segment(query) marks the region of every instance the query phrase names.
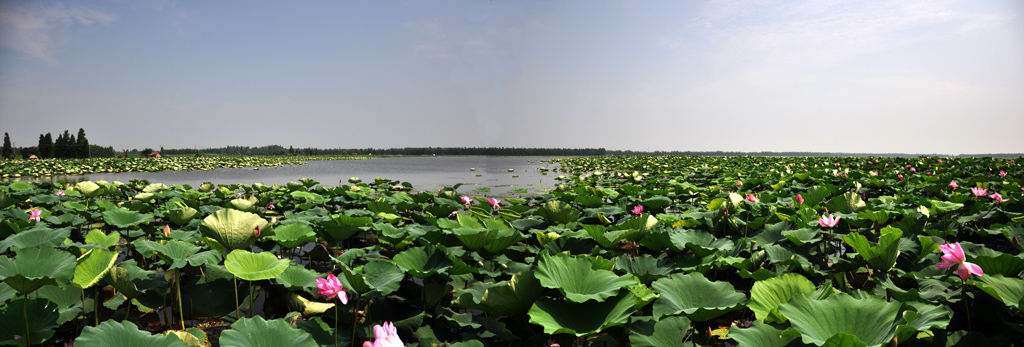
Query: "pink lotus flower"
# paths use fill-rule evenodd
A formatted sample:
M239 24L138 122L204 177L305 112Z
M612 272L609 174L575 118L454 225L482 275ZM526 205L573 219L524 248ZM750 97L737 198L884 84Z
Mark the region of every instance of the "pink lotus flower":
M952 181L947 185L953 189L957 189L959 185L955 181Z
M982 188L978 187L972 187L971 190L975 197L978 197L983 196L987 194L987 189Z
M490 204L491 204L493 209L496 210L500 209L500 200L495 198L490 198L486 201Z
M944 262L935 265L940 268L949 268L957 265L957 271L959 276L962 280L966 280L971 273L975 274L979 276L983 276L983 270L977 265L966 261L965 254L958 242L953 244L949 244L939 245L940 250L945 254L941 257Z
M916 172L916 168L911 167L910 171L912 172Z
M898 178L901 180L903 179L903 175L902 174L898 174Z
M466 207L469 207L471 204L473 200L473 199L467 196L461 196L461 198L460 198Z
M391 322L385 322L384 325L374 325L373 329L375 340L374 342L366 341L363 343L363 347L404 347L404 343L400 339L397 333L397 330Z
M639 215L643 212L643 206L639 205L637 205L632 209L632 213Z
M254 229L254 236L258 238L260 234L260 227L258 226L257 225Z
M169 225L165 225L163 232L164 236L169 238L170 236L171 228L170 230Z
M737 186L743 186L743 183L739 180L737 180L736 183Z
M799 194L797 194L796 199L797 203L799 204L803 204L804 202L804 198Z
M1004 171L1000 171L999 174L999 176L1006 176L1006 172Z
M276 208L273 204L269 204L268 207L268 209L273 210Z
M756 198L753 194L749 194L745 196L745 198L746 200L752 203L756 203L757 202Z
M1000 203L1005 202L1011 200L1008 198L1002 198L1002 197L999 193L995 193L988 196L992 198L998 203Z
M41 217L42 211L38 209L34 209L30 211L30 216L29 220L40 221L41 221Z
M819 224L825 227L835 227L838 223L841 218L840 216L835 216L831 214L827 217L826 218L823 213L821 218L818 220Z
M55 194L58 196L66 196L66 194L61 190L57 190L59 191Z
M346 291L338 279L334 274L329 274L325 279L317 278L317 288L320 289L318 293L325 296L328 299L333 299L336 295L343 305L348 302Z

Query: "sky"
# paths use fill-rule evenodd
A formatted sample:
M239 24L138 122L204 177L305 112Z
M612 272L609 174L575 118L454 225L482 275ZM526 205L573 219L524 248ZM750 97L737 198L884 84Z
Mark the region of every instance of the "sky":
M16 146L36 146L40 133L85 130L89 143L124 149L283 145L299 148L498 147L593 148L652 151L780 151L967 154L1024 152L1024 2L1017 0L793 1L502 1L184 1L158 0L0 1L0 131L9 132Z

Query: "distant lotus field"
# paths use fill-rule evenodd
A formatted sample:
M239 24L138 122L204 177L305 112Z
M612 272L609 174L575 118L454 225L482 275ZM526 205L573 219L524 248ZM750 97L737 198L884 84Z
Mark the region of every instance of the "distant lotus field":
M516 196L483 196L456 185L437 190L418 190L407 182L352 178L347 185L327 186L306 178L283 185L242 184L193 186L154 182L0 183L0 345L107 346L935 346L1007 346L1024 342L1024 213L1021 165L1007 158L945 158L619 156L559 159L557 187L547 193ZM33 169L34 174L57 174L56 167L87 167L92 171L118 162L47 161L46 169Z
M203 157L184 156L180 157L144 158L135 157L123 158L49 159L19 160L0 160L0 178L8 179L23 177L29 178L34 177L80 175L99 173L176 171L207 170L222 168L267 167L301 164L309 157L292 157L270 156L207 156Z

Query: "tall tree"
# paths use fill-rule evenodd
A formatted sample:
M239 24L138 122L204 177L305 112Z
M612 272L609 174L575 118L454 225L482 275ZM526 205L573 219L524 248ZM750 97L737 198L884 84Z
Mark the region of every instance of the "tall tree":
M40 153L40 158L52 158L53 156L54 145L52 135L51 133L46 133L45 136L41 135L40 143L38 149Z
M76 152L76 157L81 158L86 158L90 157L89 152L90 148L88 140L86 138L85 133L83 128L80 128L78 132L78 136L76 144L77 151Z
M5 132L3 145L2 150L2 157L6 159L12 159L14 155L14 151L8 134L9 133Z

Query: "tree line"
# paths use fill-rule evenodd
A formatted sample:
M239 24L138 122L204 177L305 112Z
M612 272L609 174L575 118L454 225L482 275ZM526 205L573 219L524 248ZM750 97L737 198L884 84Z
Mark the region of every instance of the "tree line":
M2 157L6 159L12 159L19 155L26 160L33 155L40 159L53 158L78 158L101 157L111 157L115 155L113 147L104 147L96 145L91 145L86 137L84 129L80 128L77 134L77 137L66 130L54 140L51 133L40 134L37 146L27 146L14 148L11 143L9 134L5 132L2 153Z
M605 155L605 148L529 148L507 147L412 147L383 149L369 148L337 148L325 149L308 147L304 148L285 147L278 145L270 145L261 147L231 146L216 148L190 149L173 149L161 150L160 154L169 155L204 154L209 155L307 155L311 156L324 155L405 155L409 156L432 155L502 156L592 156ZM136 150L126 152L134 154Z

